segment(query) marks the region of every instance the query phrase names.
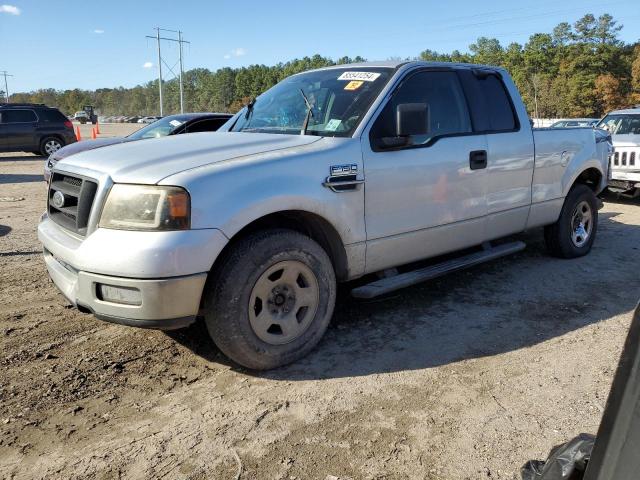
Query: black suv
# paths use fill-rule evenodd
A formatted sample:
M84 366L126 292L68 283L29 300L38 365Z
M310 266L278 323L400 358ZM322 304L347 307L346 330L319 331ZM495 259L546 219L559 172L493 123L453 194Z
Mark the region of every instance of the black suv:
M77 141L72 124L58 109L48 107L42 104L11 103L7 104L0 104L0 152L11 152L24 151L47 156L66 145Z

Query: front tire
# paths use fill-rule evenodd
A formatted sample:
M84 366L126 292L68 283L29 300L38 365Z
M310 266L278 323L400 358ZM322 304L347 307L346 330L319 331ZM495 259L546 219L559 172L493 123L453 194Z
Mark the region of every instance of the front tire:
M545 240L547 248L552 255L562 258L574 258L586 255L590 252L597 232L598 218L597 200L593 191L587 185L579 184L572 188L566 198L559 218L557 222L545 228Z
M64 144L59 138L55 137L47 137L43 139L40 145L40 155L47 157L58 150L64 146Z
M321 339L332 317L336 295L336 280L332 264L326 252L312 239L295 231L280 229L272 229L255 233L239 241L214 269L208 281L204 296L205 320L210 336L223 353L238 364L251 369L266 370L290 363L308 354Z

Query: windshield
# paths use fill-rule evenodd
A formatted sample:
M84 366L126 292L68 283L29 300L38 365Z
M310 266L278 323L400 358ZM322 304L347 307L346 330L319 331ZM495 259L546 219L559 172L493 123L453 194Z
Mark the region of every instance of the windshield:
M355 67L315 71L292 76L284 80L260 96L240 113L230 131L237 131L288 134L301 134L347 137L351 135L374 100L394 72L389 68L369 68Z
M608 130L613 135L620 135L629 134L640 135L640 114L609 114L596 126Z
M176 128L183 124L184 122L178 119L169 117L165 117L150 124L131 134L127 138L138 140L140 139L164 137L168 135Z

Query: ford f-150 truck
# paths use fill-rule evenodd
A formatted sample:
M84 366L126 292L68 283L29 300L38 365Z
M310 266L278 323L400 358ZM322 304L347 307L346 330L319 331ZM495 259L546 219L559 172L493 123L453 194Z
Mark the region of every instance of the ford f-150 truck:
M507 236L542 226L550 253L566 259L589 253L598 226L598 193L606 186L610 138L591 128L534 130L516 88L506 70L487 66L420 62L382 62L324 68L291 76L250 102L216 133L184 135L111 146L74 155L55 164L49 184L47 210L37 228L50 278L72 304L102 319L133 326L167 329L185 327L201 315L215 344L235 362L252 369L267 369L289 363L308 353L321 339L333 315L337 283L363 277L352 295L368 298L524 248L523 242L503 240Z

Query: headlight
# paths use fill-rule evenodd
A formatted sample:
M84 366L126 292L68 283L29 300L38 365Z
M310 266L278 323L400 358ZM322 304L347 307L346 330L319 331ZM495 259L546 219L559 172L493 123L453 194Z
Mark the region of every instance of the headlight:
M47 161L47 165L50 169L54 167L57 162L57 159L54 158L54 154L53 153L48 157Z
M121 184L116 184L111 188L98 225L104 228L134 230L184 230L190 228L190 197L186 190L179 187L149 186Z

